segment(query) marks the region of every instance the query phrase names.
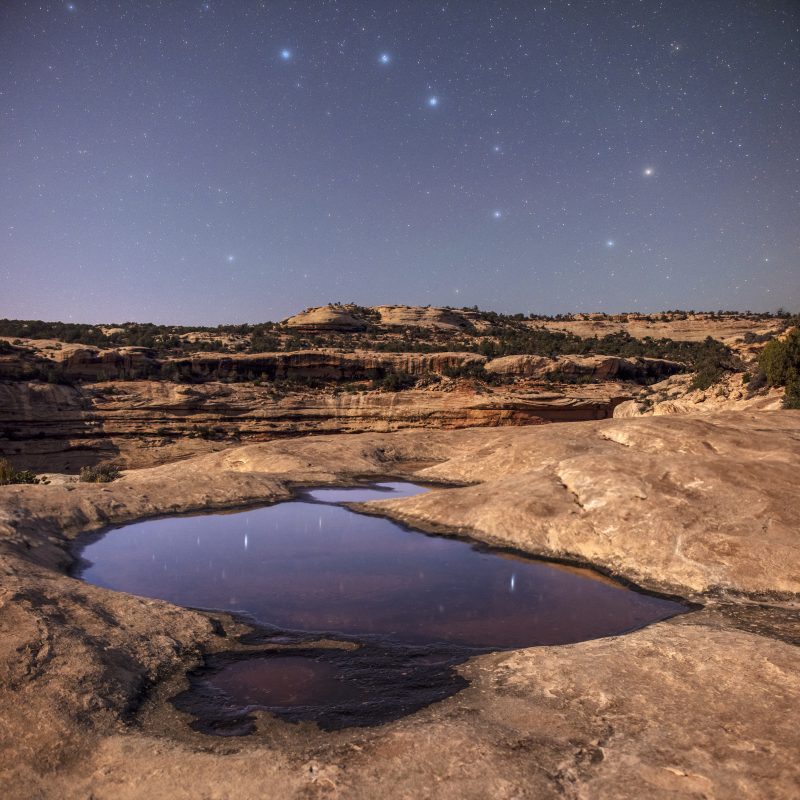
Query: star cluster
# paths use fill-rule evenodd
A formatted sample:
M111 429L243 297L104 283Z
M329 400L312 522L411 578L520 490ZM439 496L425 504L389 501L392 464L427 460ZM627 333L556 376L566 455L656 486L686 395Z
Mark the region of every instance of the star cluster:
M686 308L770 309L800 306L800 6L790 0L758 3L741 0L553 0L473 3L297 2L28 2L9 0L0 6L0 46L6 67L0 78L0 316L94 321L127 319L210 324L277 319L308 306L333 301L479 306L509 312Z

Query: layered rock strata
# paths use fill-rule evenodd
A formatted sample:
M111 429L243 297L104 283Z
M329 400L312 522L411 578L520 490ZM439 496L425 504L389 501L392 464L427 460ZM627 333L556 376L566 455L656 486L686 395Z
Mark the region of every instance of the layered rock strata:
M396 392L339 392L312 390L277 393L269 387L240 383L179 384L166 381L132 381L67 387L42 383L0 382L0 452L19 467L45 472L77 471L83 465L109 459L126 466L148 466L225 445L219 442L325 433L348 433L401 430L407 428L460 428L476 426L524 425L609 418L616 404L624 400L617 387L585 387L571 396L552 391L478 391L468 386L451 386L449 391L411 390Z

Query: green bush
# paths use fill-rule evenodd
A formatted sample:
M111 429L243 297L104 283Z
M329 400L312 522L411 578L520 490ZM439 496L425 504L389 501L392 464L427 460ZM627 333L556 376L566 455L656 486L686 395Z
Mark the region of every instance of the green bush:
M20 471L15 470L9 462L5 458L0 458L0 485L21 484L36 484L47 483L47 481L39 477L34 473L28 470Z
M766 345L759 359L759 364L765 375L769 386L785 386L784 407L789 408L800 409L800 328L796 328L783 340L773 340Z
M120 471L119 467L113 464L102 464L93 466L85 466L80 470L79 479L81 482L104 483L108 483L113 481L120 477Z
M373 388L380 389L391 392L395 392L410 388L414 386L417 380L414 376L404 372L393 372L380 379L373 380Z
M703 342L685 343L694 345L691 359L695 373L689 388L705 390L722 379L727 373L740 366L728 347L708 336Z

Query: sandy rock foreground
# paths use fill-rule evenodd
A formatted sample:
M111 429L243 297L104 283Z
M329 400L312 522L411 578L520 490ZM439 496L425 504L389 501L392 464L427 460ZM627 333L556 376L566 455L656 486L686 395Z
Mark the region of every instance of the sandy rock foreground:
M451 797L795 798L800 784L798 710L800 703L800 545L798 489L800 470L800 412L743 413L697 417L621 419L536 427L314 437L246 446L130 474L113 484L0 487L0 786L6 798ZM410 498L369 504L373 510L430 530L445 531L528 552L594 565L648 588L673 593L703 604L703 609L626 636L483 656L459 667L470 688L411 716L381 727L325 733L308 723L292 725L261 714L256 735L222 740L194 733L166 700L185 686L184 671L198 663L202 652L236 648L237 624L222 615L207 615L90 586L67 577L69 540L78 532L151 515L285 499L295 484L346 483L356 477L389 475L474 484Z

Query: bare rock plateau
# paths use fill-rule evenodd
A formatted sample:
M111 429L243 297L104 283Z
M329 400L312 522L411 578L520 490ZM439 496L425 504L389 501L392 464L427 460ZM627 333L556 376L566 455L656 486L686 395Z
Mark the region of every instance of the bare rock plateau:
M134 469L108 485L71 482L0 487L0 784L4 798L323 798L796 798L800 784L798 709L800 705L800 534L798 530L798 476L800 472L800 411L744 411L592 420L568 424L404 430L282 438L181 455L182 460ZM441 487L415 497L370 502L363 510L397 519L419 529L594 568L646 590L676 596L695 604L692 612L626 635L555 647L536 647L475 657L457 668L469 686L441 702L379 727L323 731L312 723L292 724L255 710L256 730L249 736L219 739L194 731L168 699L187 687L187 674L207 654L251 647L238 638L246 629L241 620L104 589L69 577L72 541L80 533L158 515L236 508L285 500L301 485L339 485L391 476L434 483ZM46 398L16 392L17 421L34 419L37 402L62 408L72 424L131 425L129 410L115 423L115 397L91 400L70 387L52 386ZM146 417L193 401L169 383L156 389L132 383L124 403ZM217 400L202 393L215 387L203 383L199 402L236 404L236 394ZM323 324L351 325L340 318Z

